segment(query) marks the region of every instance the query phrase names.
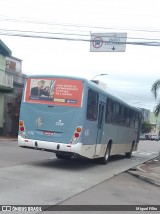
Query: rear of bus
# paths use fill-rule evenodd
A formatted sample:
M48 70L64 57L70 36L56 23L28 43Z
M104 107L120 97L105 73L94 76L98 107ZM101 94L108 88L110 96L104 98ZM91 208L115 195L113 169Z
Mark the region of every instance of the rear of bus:
M19 124L19 128L18 143L20 147L36 149L49 151L57 153L57 157L64 156L69 157L73 154L81 154L81 137L83 122L84 108L82 108L83 98L83 94L85 81L84 80L65 77L64 78L51 76L47 77L43 76L31 76L27 78L22 99L21 107Z

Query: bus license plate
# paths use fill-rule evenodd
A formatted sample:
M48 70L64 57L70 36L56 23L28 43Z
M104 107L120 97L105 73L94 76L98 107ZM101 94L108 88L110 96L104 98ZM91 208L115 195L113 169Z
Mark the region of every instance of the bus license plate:
M43 134L49 136L53 136L54 134L54 132L46 131L44 131Z

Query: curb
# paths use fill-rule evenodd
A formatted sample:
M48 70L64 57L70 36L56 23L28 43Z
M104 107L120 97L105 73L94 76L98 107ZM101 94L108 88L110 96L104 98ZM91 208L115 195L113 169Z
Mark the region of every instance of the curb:
M0 141L18 141L18 139L14 139L10 138L12 139L8 138L7 139L5 138L0 138Z
M134 171L128 170L128 173L138 178L140 178L140 179L152 184L153 184L160 187L160 179L156 179L150 176L148 172L148 175L144 175L144 173L139 171Z

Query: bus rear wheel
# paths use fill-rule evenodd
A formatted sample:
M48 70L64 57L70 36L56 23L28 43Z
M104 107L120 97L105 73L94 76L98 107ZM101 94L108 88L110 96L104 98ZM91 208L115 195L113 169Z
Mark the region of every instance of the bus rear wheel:
M127 158L131 158L134 146L134 144L133 142L131 148L130 152L125 153L125 157Z
M108 144L106 150L104 157L100 158L100 163L103 164L107 164L109 162L110 154L111 146L112 145Z
M61 154L56 153L56 157L59 159L65 159L70 160L71 159L71 155L67 155Z

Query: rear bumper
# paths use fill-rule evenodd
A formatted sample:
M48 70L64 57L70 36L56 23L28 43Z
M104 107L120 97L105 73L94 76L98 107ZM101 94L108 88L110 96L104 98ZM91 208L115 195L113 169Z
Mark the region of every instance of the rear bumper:
M82 145L81 143L73 144L65 144L56 142L40 141L41 140L28 139L22 138L19 134L18 139L18 145L21 147L33 149L42 150L51 152L55 152L55 153L59 152L70 153L74 154L81 155L81 151Z

